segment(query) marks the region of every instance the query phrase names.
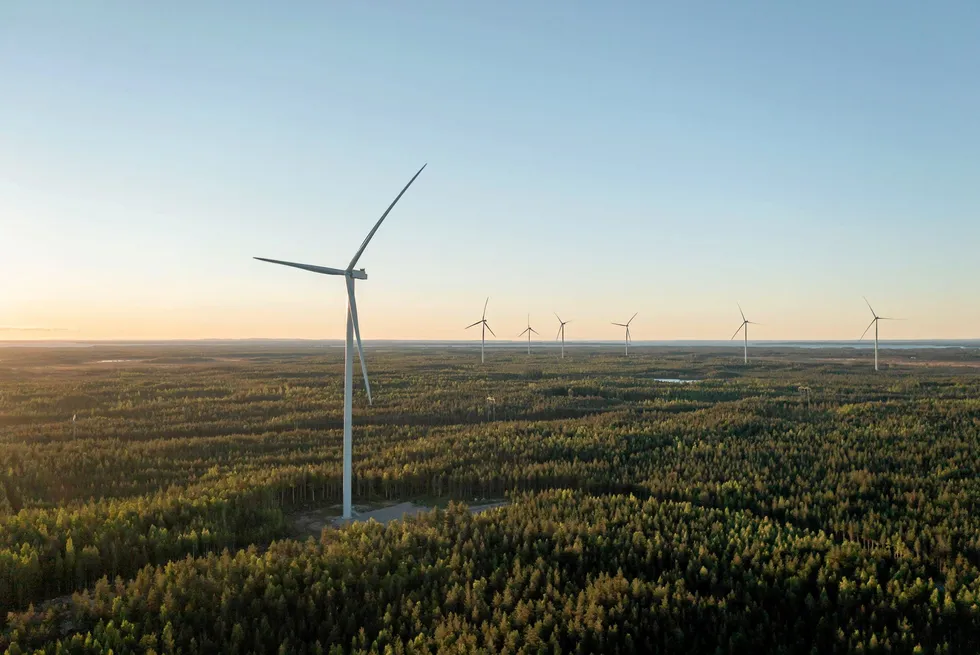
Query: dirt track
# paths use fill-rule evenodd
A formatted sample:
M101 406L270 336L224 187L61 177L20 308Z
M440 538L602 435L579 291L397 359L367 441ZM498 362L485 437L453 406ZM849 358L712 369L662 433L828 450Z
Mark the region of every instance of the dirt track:
M357 511L352 522L365 522L372 519L383 524L432 510L432 507L421 505L409 501L372 510ZM324 527L344 525L344 521L335 515L338 508L309 511L294 515L291 519L295 531L303 534L318 535ZM478 513L507 505L506 500L489 503L469 506L471 513Z

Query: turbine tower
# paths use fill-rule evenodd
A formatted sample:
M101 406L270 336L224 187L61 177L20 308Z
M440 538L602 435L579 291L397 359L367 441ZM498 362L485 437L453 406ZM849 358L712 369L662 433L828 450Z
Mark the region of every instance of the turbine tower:
M747 364L747 325L752 324L758 325L759 323L752 322L747 320L739 304L738 306L742 319L740 326L735 332L730 340L733 340L738 335L739 331L743 331L744 341L744 363Z
M530 326L529 315L528 316L528 324L525 330L520 333L517 337L523 336L526 332L528 336L528 355L532 354L531 353L531 334L540 334Z
M555 315L558 320L560 324L559 330L555 340L561 339L561 358L564 359L565 332L565 325L572 321L563 321L555 312Z
M364 268L354 269L368 244L392 209L424 169L427 165L423 165L404 187L381 216L369 233L345 269L339 269L257 257L253 258L262 261L297 268L321 274L343 276L346 283L348 301L346 327L345 357L343 454L343 520L352 519L352 406L353 384L353 343L355 335L357 349L369 404L372 403L370 387L365 359L361 341L354 290L355 280L368 280Z
M865 301L869 308L873 316L873 320L867 327L859 340L862 340L872 326L875 326L874 351L875 371L879 371L878 350L878 322L881 320L902 320L902 319L883 317L877 315L871 306L869 301L864 297Z
M482 325L481 334L481 365L485 362L484 352L485 344L485 336L487 329L495 338L495 335L489 326L486 320L486 311L489 299L489 296L485 302L485 306L483 312L482 319L466 327L466 330L478 325Z
M625 329L625 353L628 357L628 348L631 341L631 337L629 325L638 313L634 313L634 314L627 323L623 324L619 323L611 323L614 325L626 328Z

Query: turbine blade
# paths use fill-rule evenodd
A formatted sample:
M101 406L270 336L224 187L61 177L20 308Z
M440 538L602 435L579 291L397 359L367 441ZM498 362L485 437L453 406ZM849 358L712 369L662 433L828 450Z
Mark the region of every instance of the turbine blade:
M747 319L745 317L741 307L740 308L740 304L737 303L741 316L744 323Z
M529 332L530 328L525 328L525 330L520 333L519 333L518 337L523 336L524 334Z
M638 315L638 312L636 313L634 313L634 314L627 323L628 326L632 321L634 319L635 319L636 315Z
M559 329L556 336L556 342L561 336L561 334L563 330L563 326L562 324L559 328Z
M347 277L347 285L349 304L358 353L365 385L369 405L373 403L365 358L362 345L359 327L354 290L354 280Z
M630 343L631 341L631 334L628 326L627 325L626 332L626 339L627 343Z
M873 315L877 318L877 316L866 297L862 296Z
M558 319L560 323L564 323L563 322L560 317L560 315L559 317L555 311L555 315L557 319Z
M859 341L863 340L864 336L866 335L868 331L874 324L878 319L879 318L875 317L862 334L860 338L859 337Z
M409 181L388 207L369 233L349 264L346 270L353 270L354 267L370 241L379 228L381 224L398 201L428 164L424 164L413 177Z
M484 321L480 320L482 321L478 321L470 325L463 329L469 329L476 326L481 324Z
M534 333L535 334L540 334L537 331L532 328L529 327L530 332Z
M495 333L493 332L488 323L485 322L487 321L483 321L488 331L490 331L491 335L495 337L496 337Z
M616 326L624 327L628 327L627 326L626 324L614 323L610 323Z
M745 324L744 321L735 332L731 338L730 340L733 340L739 333L743 328Z
M899 321L908 320L904 318L888 317L877 317L879 321L880 320L886 320Z
M279 260L257 257L252 258L260 261L282 265L296 268L327 275L345 275L345 271L340 269L305 264Z
M485 319L486 311L489 299L489 297L488 296L485 302L485 306L483 312L483 319Z

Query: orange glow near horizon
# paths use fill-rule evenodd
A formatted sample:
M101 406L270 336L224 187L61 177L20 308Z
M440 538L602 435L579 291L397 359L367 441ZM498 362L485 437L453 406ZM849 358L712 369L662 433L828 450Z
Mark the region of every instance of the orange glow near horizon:
M344 339L345 306L341 303L280 307L265 311L241 306L224 306L207 312L206 308L172 308L166 311L152 311L145 308L113 308L99 313L62 315L52 312L24 312L10 316L0 328L0 341L263 339ZM431 308L421 312L402 307L391 309L359 303L362 333L364 340L406 340L467 341L479 339L479 328L463 329L478 318L482 307L470 305L459 311ZM632 328L635 341L704 340L727 341L741 322L735 307L725 311L672 313L662 308L658 313L641 307ZM872 317L858 305L845 315L805 315L774 317L760 311L747 312L749 318L762 324L750 326L749 340L856 340ZM967 310L953 320L941 314L881 324L882 340L969 339L977 337L968 327L980 323L978 312ZM567 306L561 312L572 320L567 328L566 341L622 339L621 329L609 323L625 319L612 312L585 312ZM487 318L499 341L515 340L527 321L527 312L491 306ZM551 311L531 312L531 324L542 335L534 340L552 341L559 325Z

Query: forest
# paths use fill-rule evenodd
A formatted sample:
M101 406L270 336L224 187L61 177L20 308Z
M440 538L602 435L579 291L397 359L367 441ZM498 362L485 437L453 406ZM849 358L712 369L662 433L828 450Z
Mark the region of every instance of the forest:
M473 348L367 348L374 402L370 407L355 377L353 502L364 509L410 500L437 509L383 525L372 521L305 534L296 527L300 513L340 514L343 348L308 345L242 345L104 345L74 348L0 347L0 653L980 653L980 351L964 349L885 351L881 373L874 372L868 350L756 348L747 366L736 348L635 348L628 358L614 349L570 348L562 361L555 350L490 349L484 366ZM474 515L466 505L499 500L506 505Z

